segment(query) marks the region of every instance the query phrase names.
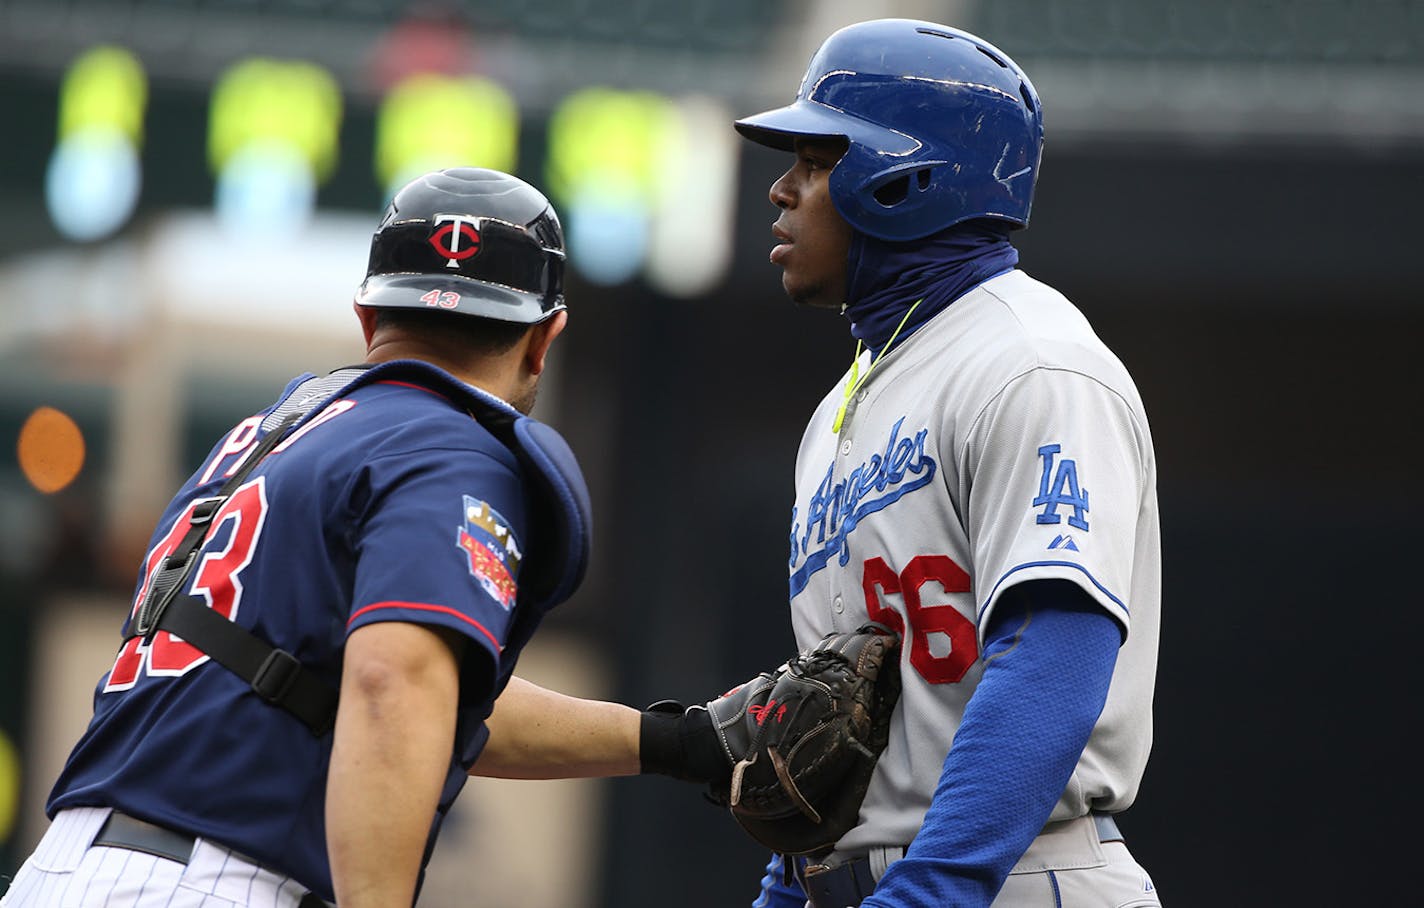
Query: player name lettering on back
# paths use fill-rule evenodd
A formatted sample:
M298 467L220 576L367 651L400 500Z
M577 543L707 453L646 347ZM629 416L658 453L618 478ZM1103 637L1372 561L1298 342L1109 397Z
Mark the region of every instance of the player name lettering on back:
M790 566L794 568L804 555L805 561L791 576L790 593L793 597L804 588L810 577L827 565L831 556L838 553L841 566L848 562L850 552L845 540L862 519L893 504L905 495L927 485L937 472L937 462L925 450L928 428L921 428L913 436L900 434L905 417L901 417L893 426L882 452L874 454L837 482L835 476L836 465L833 461L807 506L805 530L800 530L797 511L793 508ZM809 550L813 544L822 546L814 552Z
M255 444L257 432L263 418L260 414L247 418L236 425L223 441L217 453L210 462L197 484L202 485L211 480L221 464L228 462L231 468L223 475L232 475L242 458L229 460L230 456L243 454Z
M258 442L258 430L264 418L261 414L243 420L225 438L216 455L209 463L198 483L200 485L207 483L219 472L220 467L227 465L220 475L226 477L233 475L242 464L247 454ZM314 429L356 406L356 400L343 399L329 404L319 413L293 432L272 450L272 454L278 454L286 450L298 440Z

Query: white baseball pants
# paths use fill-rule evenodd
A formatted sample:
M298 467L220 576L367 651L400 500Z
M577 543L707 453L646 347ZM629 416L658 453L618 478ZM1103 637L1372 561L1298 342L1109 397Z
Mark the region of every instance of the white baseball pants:
M76 808L59 813L0 901L0 908L296 908L308 891L297 881L265 869L225 847L198 837L187 864L120 847L92 846L93 840L110 813L108 808Z

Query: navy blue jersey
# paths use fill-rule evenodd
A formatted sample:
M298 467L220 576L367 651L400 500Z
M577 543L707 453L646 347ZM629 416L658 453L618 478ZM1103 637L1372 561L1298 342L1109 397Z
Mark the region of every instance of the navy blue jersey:
M187 584L187 592L276 646L280 646L338 687L345 638L356 628L377 621L401 621L452 629L468 640L463 656L457 740L429 845L486 737L483 725L527 635L515 633L516 595L528 507L519 460L451 398L412 383L378 380L374 371L369 382L338 393L302 422L245 480L219 512ZM150 642L128 639L96 689L93 719L52 790L47 812L78 806L112 806L177 830L213 839L298 880L329 901L333 897L324 826L325 787L332 736L316 737L296 717L263 701L238 676L165 631ZM193 501L213 495L262 436L263 419L313 378L294 379L275 406L237 425L215 448L168 505L140 572L134 603L141 601L156 566L185 534Z

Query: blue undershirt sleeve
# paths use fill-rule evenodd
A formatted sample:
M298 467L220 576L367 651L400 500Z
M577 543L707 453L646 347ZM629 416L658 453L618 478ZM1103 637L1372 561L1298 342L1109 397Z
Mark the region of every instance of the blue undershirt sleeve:
M891 865L863 908L977 908L991 904L1012 868L1042 828L1063 791L1105 703L1122 635L1121 626L1078 587L1065 580L1029 581L1006 592L996 607L982 655L985 669L953 741L924 823L904 858Z
M757 898L752 904L752 908L805 908L806 897L794 874L788 883L784 871L786 858L782 855L773 853L766 868L766 872L761 881L761 889ZM794 861L804 860L799 858L789 858Z

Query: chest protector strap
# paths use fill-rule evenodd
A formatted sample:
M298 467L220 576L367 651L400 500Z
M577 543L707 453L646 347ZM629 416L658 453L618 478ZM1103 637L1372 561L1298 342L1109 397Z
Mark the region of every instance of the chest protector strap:
M164 559L149 585L149 589L130 625L127 638L142 636L148 643L159 630L175 634L245 680L264 701L281 707L299 718L318 738L329 731L334 721L337 693L326 681L302 666L292 654L271 645L234 622L225 618L194 597L179 594L196 564L199 549L222 506L262 459L287 435L303 414L291 412L261 440L214 497L198 502L191 513L189 530L173 552Z

